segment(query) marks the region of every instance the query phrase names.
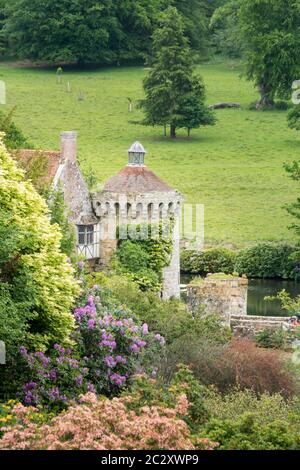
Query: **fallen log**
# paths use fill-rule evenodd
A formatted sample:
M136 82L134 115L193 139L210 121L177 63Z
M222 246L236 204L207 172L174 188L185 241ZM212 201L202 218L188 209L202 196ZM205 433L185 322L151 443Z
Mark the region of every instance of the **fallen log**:
M240 103L230 102L224 102L215 104L209 106L209 109L218 109L235 108L241 108L241 107Z

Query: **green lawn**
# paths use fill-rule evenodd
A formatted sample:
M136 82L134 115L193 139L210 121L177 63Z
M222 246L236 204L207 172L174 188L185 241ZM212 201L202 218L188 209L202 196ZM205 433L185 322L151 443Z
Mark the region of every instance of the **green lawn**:
M300 154L300 134L287 128L286 112L254 112L245 109L248 104L256 99L256 93L252 85L240 78L240 69L236 64L229 63L205 65L199 67L207 85L209 103L226 100L240 101L244 108L240 110L217 110L218 122L216 126L194 131L190 140L186 139L184 130L176 141L163 138L161 128L150 128L129 124L128 120L140 117L138 110L129 115L127 104L127 96L137 100L142 96L142 79L146 72L142 67L112 68L82 72L64 72L63 84L57 85L55 71L50 70L23 68L5 64L0 65L0 80L5 80L7 87L7 110L17 105L16 121L36 146L49 149L58 149L60 130L79 130L79 157L84 169L92 168L101 183L120 169L127 161L127 149L134 140L140 140L147 149L147 164L160 176L183 193L187 203L205 203L206 223L206 242L242 246L260 240L293 239L293 234L286 228L291 221L281 206L293 200L298 196L297 184L288 179L283 168L283 163L296 159ZM69 79L72 86L72 93L66 92L66 83ZM78 101L78 95L80 89L85 95L85 101Z

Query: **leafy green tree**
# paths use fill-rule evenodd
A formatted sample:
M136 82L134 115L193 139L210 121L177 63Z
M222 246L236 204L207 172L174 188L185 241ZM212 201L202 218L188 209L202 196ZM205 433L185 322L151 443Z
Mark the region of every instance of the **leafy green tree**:
M1 143L0 150L0 230L1 237L0 250L0 284L2 291L6 293L6 302L9 308L13 308L18 312L22 312L22 318L25 323L26 335L25 345L37 350L44 350L55 342L68 342L69 335L73 328L73 318L71 311L75 299L79 292L78 285L73 276L73 270L66 258L60 251L61 234L57 227L51 225L46 204L33 187L31 183L25 180L23 172L17 168L15 163L6 151L5 147ZM0 337L6 335L5 331L0 331ZM4 312L0 308L0 315L3 319ZM15 343L15 347L21 346Z
M5 24L6 16L6 8L7 0L0 0L0 56L5 54L7 50L7 40L4 28Z
M184 31L189 40L191 46L194 50L199 51L202 55L206 55L209 44L209 36L208 36L210 8L209 7L213 2L206 0L174 0L169 3L177 8L178 11L182 14L184 22Z
M17 127L13 120L13 118L16 108L13 108L9 113L5 114L0 111L0 132L5 134L4 138L4 142L7 148L10 149L30 148L30 145L27 139L24 135L22 131Z
M199 127L203 125L214 124L215 121L213 115L204 105L205 91L201 78L194 73L192 52L188 44L188 40L184 34L184 25L182 17L174 7L170 7L160 16L159 25L153 36L153 46L154 58L151 70L144 81L145 99L141 100L139 106L145 111L145 118L141 124L156 126L154 125L170 126L170 136L175 139L177 127L190 129Z
M110 49L110 41L120 33L114 14L114 2L110 0L17 0L13 0L8 8L9 17L7 22L7 26L13 50L18 56L36 60L46 60L50 62L79 62L77 63L108 61L113 60L113 53Z
M261 97L257 104L257 109L273 106L276 97L285 98L290 95L293 81L298 78L300 67L300 0L243 0L239 14L242 40L245 45L246 67L246 75L248 79L254 81L259 90Z
M227 0L225 3L214 11L210 21L210 32L212 36L211 41L214 51L219 54L233 58L238 58L242 57L244 48L243 42L241 41L240 34L239 20L238 17L241 5L243 0Z
M7 30L9 34L13 50L18 56L36 60L44 60L56 63L62 62L95 63L117 63L124 60L140 59L149 49L150 38L159 13L168 5L170 0L108 0L12 0L8 10Z

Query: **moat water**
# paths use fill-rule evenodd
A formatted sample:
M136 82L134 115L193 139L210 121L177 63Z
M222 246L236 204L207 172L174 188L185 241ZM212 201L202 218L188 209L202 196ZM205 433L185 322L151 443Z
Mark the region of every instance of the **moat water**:
M300 296L300 282L280 280L261 280L256 279L252 280L249 280L248 299L248 315L269 316L290 316L287 312L282 309L279 301L272 301L272 302L264 300L267 296L276 296L278 292L282 291L284 289L293 297ZM181 280L182 284L186 284L195 276L182 275Z

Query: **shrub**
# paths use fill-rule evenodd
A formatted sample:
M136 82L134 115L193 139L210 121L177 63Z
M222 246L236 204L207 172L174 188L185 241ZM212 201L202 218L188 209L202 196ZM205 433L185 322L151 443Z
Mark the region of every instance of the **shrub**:
M24 404L34 406L41 405L47 408L59 410L65 407L70 400L74 400L78 398L80 394L86 393L94 389L92 385L87 379L88 370L83 363L73 357L71 349L66 349L58 345L54 345L51 355L47 356L41 352L31 354L22 346L21 353L28 366L30 377L30 381L25 384L22 389L21 398Z
M271 349L283 349L287 344L287 336L283 330L274 330L266 329L256 334L255 338L255 342L259 347Z
M237 420L227 420L223 421L219 419L211 421L203 430L203 434L210 439L217 441L220 445L219 450L300 450L299 430L299 426L292 425L288 421L282 420L277 420L267 424L261 424L256 416L250 413L245 413Z
M147 324L139 321L128 311L122 306L115 304L109 293L95 286L91 291L87 293L87 298L83 298L82 307L75 308L75 316L78 327L74 336L79 354L84 359L88 372L88 377L98 393L111 395L116 393L128 383L134 373L141 369L151 373L156 367L155 363L159 357L163 355L165 340L161 335L151 333Z
M297 262L293 261L293 253L297 250L294 246L284 243L275 244L269 243L261 243L257 245L239 252L237 256L237 261L234 269L240 274L245 274L249 277L254 278L276 278L291 279L295 278Z
M237 421L246 411L255 416L257 423L265 425L278 420L289 420L292 422L299 419L300 415L299 411L298 398L286 399L280 394L273 394L265 393L258 395L252 390L247 389L243 390L235 389L231 392L225 395L210 389L206 394L204 398L204 406L211 420L212 419L218 419L223 421L228 420Z
M285 369L285 364L277 351L268 351L260 349L253 342L246 340L234 340L227 344L219 344L205 339L199 340L191 335L178 340L167 348L167 359L162 366L163 375L168 380L173 373L178 362L190 365L196 377L205 385L215 385L220 392L225 393L238 386L241 390L252 389L258 394L268 392L272 394L281 393L286 397L293 395L297 391L295 375Z
M22 389L22 400L27 405L44 405L49 408L62 409L72 400L78 399L79 395L90 391L111 396L119 393L131 379L132 375L139 371L155 372L157 358L163 355L164 338L160 335L150 334L147 324L136 321L131 314L122 307L115 307L109 294L95 286L91 292L87 292L82 301L82 306L75 308L76 330L72 337L74 345L74 350L68 349L56 344L48 356L41 352L29 354L25 347L21 347L21 353L26 362L28 371L26 382ZM100 301L103 294L103 303Z
M201 252L184 250L181 255L181 268L183 272L205 276L210 273L218 273L231 274L234 272L234 268L236 256L233 251L225 248L213 248Z
M94 394L81 397L82 404L72 406L66 411L51 420L49 424L40 425L30 422L27 417L32 410L19 406L15 412L18 418L18 425L6 428L6 432L0 441L0 449L29 450L147 450L153 449L170 450L180 449L191 450L195 448L192 442L191 435L185 422L180 418L186 416L188 405L187 398L183 395L179 398L175 409L159 407L144 406L137 412L128 409L127 404L130 403L130 398L116 398L112 400L102 399L97 399ZM214 448L209 441L205 440L206 448Z

